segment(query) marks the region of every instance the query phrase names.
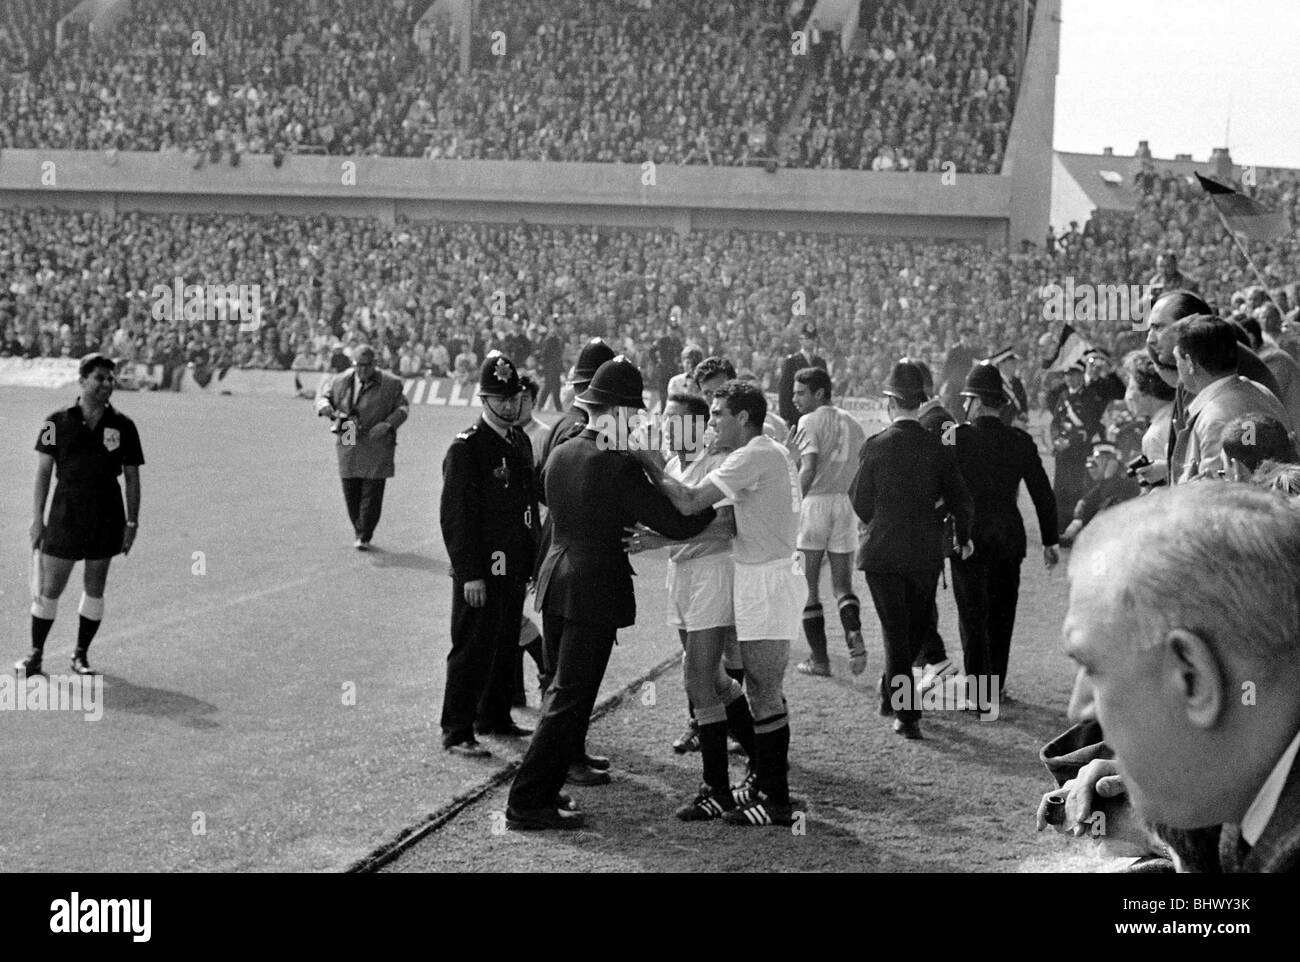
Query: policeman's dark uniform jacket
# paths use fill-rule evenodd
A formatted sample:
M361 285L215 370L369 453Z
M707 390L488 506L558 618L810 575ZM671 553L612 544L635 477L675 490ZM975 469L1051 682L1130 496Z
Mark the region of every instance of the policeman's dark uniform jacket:
M518 640L526 586L533 572L537 547L538 501L531 446L521 428L512 426L502 435L483 419L457 435L444 456L440 524L450 561L453 580L451 634L441 726L446 747L472 738L475 728L484 733L510 730ZM523 389L513 362L498 352L490 352L480 371L479 393L510 398ZM473 608L464 597L464 584L478 580L486 582L486 603Z
M818 367L824 370L828 369L826 361L820 356L815 354L810 356L801 351L784 358L778 383L778 414L792 430L797 425L800 415L793 401L795 376L799 370L809 367ZM802 332L805 337L816 338L817 330L810 325L806 325Z
M1023 481L1033 502L1043 547L1059 544L1057 505L1035 442L1027 432L1004 423L998 415L985 414L955 430L958 465L974 505L973 552L967 560L952 558L953 584L967 675L996 675L1004 686L1018 600L1021 564L1026 554L1027 540L1017 498ZM961 396L1004 400L1005 388L1000 372L993 365L976 364L967 378Z
M855 511L865 526L856 564L864 573L882 626L887 662L881 690L882 710L889 702L894 679L909 687L909 707L897 713L904 722L919 717L911 668L926 633L945 552L944 527L936 509L941 500L954 515L958 542L968 541L973 504L957 467L955 447L925 430L917 420L899 420L865 442L850 495ZM883 392L909 407L920 407L924 397L920 372L913 363L899 362L892 372Z
M601 338L597 337L589 340L580 353L574 369L573 384L577 392L584 390L600 366L614 357L616 352ZM575 404L553 426L543 448L541 463L543 470L553 449L560 444L577 436L587 425L587 412ZM542 495L544 501L544 489Z
M929 433L942 440L946 438L952 444L953 434L959 422L944 405L941 399L935 398L925 404L918 414L918 421ZM945 645L938 628L937 598L932 608L928 626L921 647L914 660L914 667L923 668L927 665L942 663L947 657ZM948 514L947 508L941 505L936 510L938 516L943 520Z
M126 522L122 493L117 480L124 468L145 464L138 432L134 422L109 403L95 427L88 426L79 402L51 414L43 425L36 444L36 452L53 456L56 482L41 547L42 553L66 560L107 559L121 553Z
M545 482L552 541L539 569L536 592L547 635L559 638L556 672L545 700L543 714L510 793L509 806L514 811L553 809L570 764L581 760L592 709L619 629L635 623L634 572L624 549L625 528L640 523L671 539L687 539L703 531L715 516L712 509L693 516L682 515L652 483L631 454L601 447L596 429L589 427L553 451L548 461ZM591 402L643 409L643 381L636 367L620 356L602 365L581 398Z
M587 411L575 404L553 425L545 441L541 458L537 466L539 499L546 504L545 475L550 455L555 448L579 435L587 426ZM588 341L581 351L574 367L573 385L576 392L583 392L599 368L615 356L613 349L602 338L596 337ZM554 668L558 653L559 639L557 634L546 632L544 619L543 630L543 658L548 673L541 679L544 688L554 673ZM549 515L543 522L538 554L539 562L546 557L551 537L551 521Z
M1112 373L1082 386L1078 392L1072 393L1067 389L1058 395L1054 409L1052 423L1053 437L1066 441L1066 445L1056 451L1053 485L1058 515L1058 527L1067 526L1074 505L1086 489L1089 482L1085 464L1093 443L1103 436L1102 417L1108 404L1125 396L1125 386L1118 374Z

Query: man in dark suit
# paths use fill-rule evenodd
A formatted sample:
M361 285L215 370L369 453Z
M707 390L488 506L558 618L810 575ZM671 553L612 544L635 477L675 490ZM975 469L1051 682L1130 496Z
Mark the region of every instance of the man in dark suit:
M555 674L544 703L542 717L510 791L506 815L509 827L520 829L580 828L581 813L558 809L558 797L570 765L582 757L590 717L618 629L635 623L633 572L624 549L625 529L641 524L670 539L683 540L702 532L716 515L711 508L692 516L682 515L649 480L639 462L628 453L627 409L644 410L643 379L635 366L621 356L602 365L579 400L588 410L592 422L575 438L556 449L549 460L545 481L553 537L539 571L536 591L548 635L559 639Z
M441 726L444 749L468 757L484 757L490 753L475 740L474 733L520 737L532 734L511 719L525 590L534 568L538 525L538 502L531 447L522 430L516 426L523 387L514 364L503 353L490 351L480 372L478 393L483 402L481 420L456 436L444 457L440 523L451 564L453 587L451 634Z
M817 367L827 370L827 362L815 353L818 339L817 327L806 323L800 335L800 351L785 358L782 364L778 385L778 413L789 429L793 430L797 425L799 418L799 413L793 401L795 375L799 370L809 367Z
M536 410L543 410L549 398L555 410L559 410L561 406L560 395L560 384L563 374L563 364L564 344L561 334L559 317L553 317L549 331L545 325L539 327L539 334L542 338L539 350L542 381L539 397L536 404Z
M955 516L956 535L964 558L970 556L971 499L958 469L953 446L927 432L916 418L925 398L922 375L915 363L904 359L895 365L884 387L892 426L865 441L850 495L855 511L865 526L857 561L866 578L881 624L886 649L887 669L881 683L881 714L897 714L893 730L909 739L921 738L920 711L911 666L926 635L944 553L944 528L936 509L941 500Z
M1296 872L1300 867L1300 516L1285 500L1252 485L1203 483L1177 486L1114 507L1085 528L1071 557L1069 606L1063 630L1066 652L1079 666L1068 715L1076 725L1099 722L1114 759L1099 749L1066 788L1050 794L1066 799L1062 830L1090 828L1097 797L1107 798L1112 812L1105 822L1105 835L1114 838L1123 820L1140 844L1151 830L1167 843L1178 869L1241 872ZM1134 818L1113 818L1118 803ZM1219 835L1206 860L1204 840Z
M1020 584L1020 567L1026 553L1026 536L1017 501L1020 484L1025 483L1035 508L1043 547L1044 564L1050 569L1059 561L1056 504L1034 440L1023 430L1005 424L1000 416L1008 401L1003 376L994 364L986 362L973 366L960 395L965 398L967 423L955 430L958 466L974 503L973 552L968 559L952 559L953 588L956 601L967 676L992 676L997 686L977 690L990 691L995 699L1004 688ZM979 705L981 711L990 711L990 705Z
M409 403L403 392L404 385L399 377L376 369L374 348L364 345L357 349L353 367L326 379L322 384L316 402L317 415L332 419L335 436L339 470L347 509L356 539L354 548L369 551L373 534L381 515L386 480L395 476L395 454L397 429L409 416Z
M930 687L956 671L955 667L946 654L946 648L938 626L938 612L936 599L922 645L914 660L913 667L922 671L918 683L918 690L922 695ZM936 437L952 443L958 420L944 405L942 398L936 396L933 374L927 363L919 359L911 358L922 374L924 392L927 399L918 412L918 421L925 429ZM939 517L944 518L949 512L942 504L937 510Z

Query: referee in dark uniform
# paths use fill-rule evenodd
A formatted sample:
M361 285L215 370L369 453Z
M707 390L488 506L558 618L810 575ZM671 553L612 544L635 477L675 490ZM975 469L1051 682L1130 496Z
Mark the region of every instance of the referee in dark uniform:
M506 814L509 827L516 829L578 828L583 821L580 813L558 808L558 799L570 765L582 757L592 710L619 629L634 624L636 611L631 568L623 540L627 529L640 523L673 540L684 540L704 531L715 515L712 508L693 516L681 515L647 477L616 428L619 412L644 409L642 375L630 361L620 356L602 365L579 400L587 409L592 422L575 438L555 448L548 462L545 483L553 538L540 568L536 591L548 634L559 638L556 672L545 698L542 717L510 791Z
M800 351L785 358L783 362L778 383L778 413L785 422L789 429L793 430L797 425L800 415L794 404L793 397L795 376L799 370L809 367L818 367L824 370L828 369L826 361L815 353L818 339L817 329L812 324L805 324L801 332L800 341Z
M894 731L910 739L921 738L920 712L911 665L926 636L944 554L944 527L935 509L941 500L955 517L957 537L964 555L970 552L971 499L958 470L954 448L920 426L917 413L926 400L921 370L906 358L895 365L884 388L892 425L865 442L850 493L855 511L865 526L857 561L866 578L881 624L887 663L880 693L882 715L896 714Z
M71 670L82 675L94 674L86 655L104 615L104 591L111 560L116 555L129 553L137 534L141 490L139 468L145 463L136 424L111 405L116 365L110 358L98 353L85 356L79 366L80 397L76 404L51 414L42 427L36 445L39 458L35 486L35 516L30 529L32 546L39 565L31 610L31 652L14 666L29 676L42 673L43 649L56 616L58 601L78 560L84 561L84 585L79 607L79 630ZM45 510L52 474L57 482L46 520ZM125 475L127 504L124 508L117 476Z
M468 757L486 757L491 753L475 739L475 733L522 737L532 734L512 721L516 655L526 587L535 564L538 505L531 446L521 429L516 426L523 387L515 366L505 355L495 350L487 355L481 369L478 392L484 404L480 420L454 439L444 459L440 523L451 564L453 584L451 632L441 724L444 749Z
M1002 412L1009 403L1002 374L993 363L981 362L973 367L962 390L968 422L955 430L958 465L974 503L973 552L968 559L952 559L953 584L967 676L996 676L999 694L1004 687L1018 600L1021 564L1026 554L1026 536L1017 501L1020 484L1024 481L1034 505L1043 545L1044 564L1050 569L1059 561L1056 500L1033 438L1028 433L1003 421Z

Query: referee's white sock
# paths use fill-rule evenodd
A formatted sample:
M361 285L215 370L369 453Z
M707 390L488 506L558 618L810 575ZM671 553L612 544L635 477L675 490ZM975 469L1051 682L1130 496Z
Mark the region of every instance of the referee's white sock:
M104 598L93 598L83 592L79 606L79 625L77 647L77 653L85 653L99 628L104 612Z

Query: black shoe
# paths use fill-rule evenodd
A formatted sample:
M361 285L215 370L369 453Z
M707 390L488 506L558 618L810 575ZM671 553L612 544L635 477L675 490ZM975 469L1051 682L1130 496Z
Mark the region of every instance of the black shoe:
M566 811L577 812L577 806L572 797L562 792L557 795L556 804L557 809Z
M512 721L510 724L491 728L481 728L476 726L475 730L477 735L517 738L525 738L533 735L533 730L519 725Z
M33 649L29 654L15 663L14 668L17 671L24 672L28 678L38 675L44 675L42 664L43 655L41 651Z
M444 745L444 749L448 752L462 757L479 759L491 757L491 751L471 736L454 743Z
M702 784L696 796L676 811L676 818L685 821L709 821L718 819L736 808L736 802L728 795L716 792L706 784Z
M583 763L589 768L597 771L608 772L611 766L611 763L608 757L598 755L584 754Z
M697 724L692 720L687 728L672 744L673 751L678 754L700 751Z
M901 718L896 718L893 724L893 731L898 734L909 740L921 740L923 737L918 720L905 720Z
M88 664L87 658L85 652L79 652L73 655L71 663L71 670L78 675L91 676L99 674Z
M584 817L581 813L553 808L518 810L507 807L506 813L507 827L513 830L569 830L581 828L584 823Z
M792 803L778 804L759 793L748 805L740 806L726 813L722 819L729 824L741 826L791 826L794 822L794 812Z
M600 771L579 763L568 766L566 778L566 784L587 787L606 785L611 783L611 777L608 771Z

